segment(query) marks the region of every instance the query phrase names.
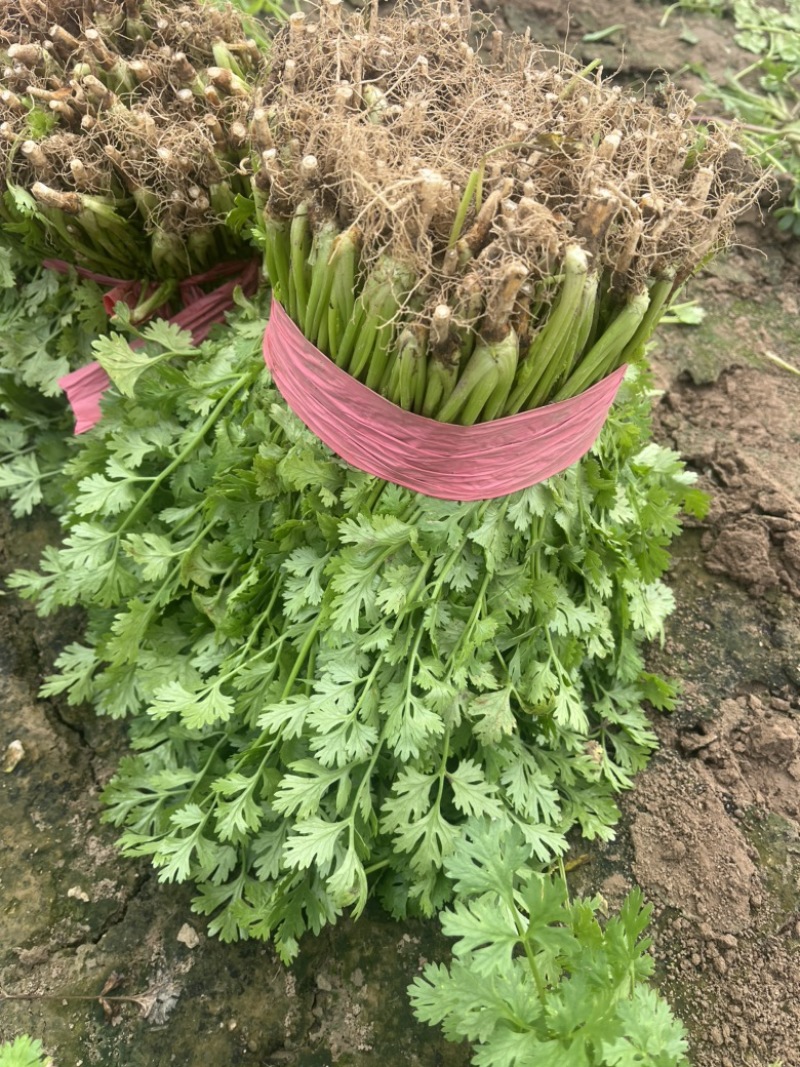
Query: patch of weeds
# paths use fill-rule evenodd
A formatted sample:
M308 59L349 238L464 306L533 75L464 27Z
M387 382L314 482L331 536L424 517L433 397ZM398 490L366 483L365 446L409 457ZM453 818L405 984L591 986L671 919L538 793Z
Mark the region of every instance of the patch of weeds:
M742 144L765 165L772 168L777 177L788 183L788 191L784 201L774 213L780 229L800 237L800 53L800 4L789 4L783 9L750 0L681 0L667 9L661 21L663 26L674 9L712 12L732 17L736 28L735 41L742 48L758 58L737 73L728 73L723 84L717 84L704 69L700 71L705 83L704 98L718 100L740 124Z
M648 984L654 965L649 953L650 939L643 936L652 910L638 889L630 893L617 916L606 918L607 907L602 897L570 899L563 867L560 879L530 868L521 831L498 834L488 820L473 822L465 835L465 847L444 863L458 887L454 907L441 913L443 933L455 938L452 965L428 964L408 989L418 1019L441 1026L448 1041L471 1041L475 1067L517 1067L529 1063L594 1067L687 1067L685 1030L667 1005Z

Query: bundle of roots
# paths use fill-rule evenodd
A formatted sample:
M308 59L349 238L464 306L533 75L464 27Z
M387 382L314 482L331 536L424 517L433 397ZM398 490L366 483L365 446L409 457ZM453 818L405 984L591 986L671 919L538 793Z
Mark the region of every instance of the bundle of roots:
M153 273L163 277L182 277L244 253L244 246L221 226L237 195L250 189L241 167L249 156L246 121L252 90L265 65L257 43L245 35L238 13L231 7L223 11L195 0L175 4L154 0L8 0L0 6L0 41L5 65L0 93L0 186L3 192L2 220L11 234L22 232L29 246L119 276Z
M691 122L692 102L668 84L644 101L603 80L600 70L546 50L526 36L507 38L498 30L476 39L468 7L438 2L378 17L376 3L369 12L345 16L340 0L325 0L315 20L296 13L273 42L269 72L249 124L254 151L254 186L263 218L266 267L277 292L304 333L343 367L403 407L449 421L487 420L576 394L620 364L639 357L659 317L683 282L730 239L734 220L758 192L760 179L725 129Z

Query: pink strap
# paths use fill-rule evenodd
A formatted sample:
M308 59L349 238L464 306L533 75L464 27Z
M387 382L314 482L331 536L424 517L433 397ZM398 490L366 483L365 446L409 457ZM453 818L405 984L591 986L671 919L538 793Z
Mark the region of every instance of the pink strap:
M58 383L66 393L75 418L75 434L79 435L90 429L99 421L101 414L99 402L104 392L111 384L107 374L97 362L93 362L59 379Z
M201 274L186 279L179 284L182 302L187 306L167 320L191 332L193 342L198 345L206 338L213 325L223 321L225 312L233 306L233 294L238 285L247 296L254 294L259 284L259 260L225 262ZM78 435L92 428L100 419L100 398L111 383L105 371L95 361L57 380L59 385L65 391L76 420L74 433ZM122 301L134 308L141 298L141 282L120 280L92 272L77 266L76 271L81 276L112 288L104 297L104 308L110 316L117 301ZM64 274L72 268L66 262L58 260L45 260L42 265ZM231 275L236 275L209 293L204 293L199 285ZM152 314L168 314L169 308L165 305ZM147 288L147 296L155 290L155 282ZM131 348L141 347L142 341L133 341Z
M467 427L446 424L402 410L353 378L307 341L274 298L263 342L264 357L276 385L289 407L319 439L353 467L434 498L463 501L482 500L506 495L542 481L572 465L591 448L604 423L627 368L623 366L575 398L491 422Z

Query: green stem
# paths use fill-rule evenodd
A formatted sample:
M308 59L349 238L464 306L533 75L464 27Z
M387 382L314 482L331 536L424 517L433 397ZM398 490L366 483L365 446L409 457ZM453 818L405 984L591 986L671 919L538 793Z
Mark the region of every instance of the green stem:
M174 460L156 477L131 510L115 533L118 538L128 528L157 490L171 474L181 467L192 453L201 443L235 395L256 378L261 371L261 366L239 377L232 387L228 389L198 430Z
M594 382L601 379L614 367L620 365L620 357L634 337L644 318L650 302L650 295L646 291L632 297L596 342L553 399L557 402L579 394Z
M541 1004L546 1007L548 1000L547 988L537 964L534 951L528 940L526 927L523 923L513 899L510 906L518 936L524 950L536 987L538 996ZM505 904L509 906L507 899Z
M305 320L308 297L307 266L307 246L309 239L309 231L308 204L303 201L296 209L290 228L290 263L291 273L290 280L293 291L293 298L292 302L295 310L295 321L301 329Z
M335 221L331 220L319 227L314 235L310 259L311 265L311 282L303 327L303 332L309 341L316 343L323 317L327 312L329 297L333 282L333 274L329 261L334 243L339 233L339 228Z
M442 747L442 755L438 775L439 780L436 803L437 809L441 806L446 776L446 766L449 755L449 750L451 735L451 729L447 727L443 736Z
M673 296L675 288L674 276L670 275L655 282L649 292L650 303L645 314L631 339L621 353L618 364L636 362L644 356L645 346L659 322Z
M478 390L478 400L481 400L480 406L474 414L473 422L498 382L498 367L489 345L479 344L472 354L458 382L450 395L435 416L438 421L451 423L457 420L474 392ZM476 402L474 398L469 408L474 409Z
M451 230L448 242L448 249L453 248L460 237L464 227L471 203L475 199L479 184L482 184L482 177L485 166L485 157L476 169L472 171L465 187Z
M293 666L282 692L281 700L287 699L309 653L317 637L317 635L322 624L322 614L320 613L307 633L304 641L297 655Z
M574 344L569 343L576 335L581 322L579 316L585 292L586 277L588 273L588 259L586 254L579 246L570 246L564 255L564 279L556 305L552 309L544 325L533 339L526 358L521 365L505 411L506 415L516 414L528 405L531 395L553 359L557 361L563 350L574 350Z

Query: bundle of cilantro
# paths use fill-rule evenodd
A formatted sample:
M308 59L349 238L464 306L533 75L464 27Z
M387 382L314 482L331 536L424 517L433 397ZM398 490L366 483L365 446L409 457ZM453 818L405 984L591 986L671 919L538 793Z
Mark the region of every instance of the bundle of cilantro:
M442 862L457 849L468 817L491 817L497 830L519 828L530 856L545 862L564 851L566 831L577 825L586 837L609 837L617 814L612 795L628 786L656 743L640 702L669 706L671 688L645 671L639 645L659 633L672 597L660 581L680 505L698 505L691 481L675 454L648 442L647 401L642 381L631 381L592 453L567 472L505 499L468 504L433 501L351 469L331 453L282 406L260 359L263 308L252 304L198 349L173 326L155 322L143 331L150 344L133 352L118 335L97 342L94 354L129 395L109 396L101 424L81 442L67 470L71 496L62 548L47 548L39 572L19 571L11 582L45 614L64 604L85 604L89 620L86 640L67 646L42 692L93 701L102 714L129 717L133 750L106 791L107 818L124 828L120 846L129 855L150 855L163 880L193 880L199 889L194 906L224 939L273 936L284 960L294 956L301 933L334 921L346 906L357 914L374 888L393 915L437 910L453 893Z
M13 248L0 248L0 452L0 497L10 497L16 518L27 514L42 501L55 508L60 503L61 470L71 447L69 438L72 420L59 393L58 379L87 360L93 338L106 327L101 288L91 282L81 281L72 273L63 276L41 268L32 268L20 259Z

